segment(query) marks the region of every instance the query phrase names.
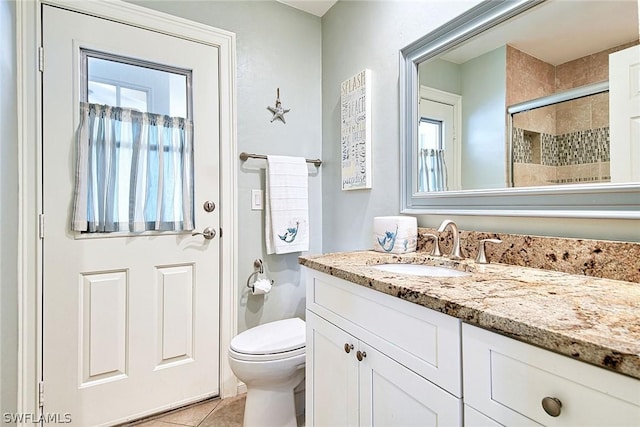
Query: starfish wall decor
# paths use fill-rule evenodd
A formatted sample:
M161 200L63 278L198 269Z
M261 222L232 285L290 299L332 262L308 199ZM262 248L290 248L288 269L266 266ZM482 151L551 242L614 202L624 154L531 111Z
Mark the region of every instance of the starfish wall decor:
M284 119L284 114L289 112L291 110L289 109L284 109L281 105L281 103L279 97L279 87L277 90L277 96L276 100L275 107L276 108L269 106L267 108L273 115L271 122L275 121L276 119L280 120L284 123L286 124L285 117Z

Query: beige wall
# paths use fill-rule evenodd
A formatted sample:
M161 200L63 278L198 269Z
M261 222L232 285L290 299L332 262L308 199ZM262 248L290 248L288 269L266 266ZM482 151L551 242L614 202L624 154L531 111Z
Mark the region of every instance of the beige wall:
M507 106L549 95L558 92L608 80L608 58L611 53L636 45L638 40L609 49L555 66L544 62L511 46L507 46ZM549 133L554 135L608 126L608 94L604 93L589 97L575 100L544 108L534 110L526 114L516 115L515 126L530 130Z
M608 64L609 54L638 44L637 40L624 44L567 62L556 66L556 72L555 81L556 91L560 91L575 88L589 84L608 80Z
M554 66L525 53L507 44L506 56L507 76L507 92L506 105L511 105L553 94L555 91L555 68Z

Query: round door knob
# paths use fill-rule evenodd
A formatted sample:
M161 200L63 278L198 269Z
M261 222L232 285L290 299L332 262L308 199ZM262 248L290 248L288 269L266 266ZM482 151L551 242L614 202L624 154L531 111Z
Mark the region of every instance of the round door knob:
M202 235L205 239L209 240L213 239L215 237L216 233L215 229L211 227L207 227L201 232L193 232L191 236Z
M350 351L354 349L354 345L353 344L345 343L344 345L344 349L346 353L350 353Z
M358 350L356 354L356 357L358 361L362 361L366 356L366 352L362 352Z
M542 406L545 412L549 415L553 417L558 417L561 413L562 405L561 401L557 398L553 397L544 397L542 400Z

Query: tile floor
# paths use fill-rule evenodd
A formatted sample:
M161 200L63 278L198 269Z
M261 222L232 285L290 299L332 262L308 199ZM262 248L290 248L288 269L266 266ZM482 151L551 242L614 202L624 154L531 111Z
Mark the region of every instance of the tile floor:
M121 427L129 426L142 427L175 427L179 426L200 427L242 427L244 415L245 394L239 396L222 400L218 398L212 399L186 407L187 408L178 409L136 422L121 425ZM304 415L298 418L298 427L304 427Z

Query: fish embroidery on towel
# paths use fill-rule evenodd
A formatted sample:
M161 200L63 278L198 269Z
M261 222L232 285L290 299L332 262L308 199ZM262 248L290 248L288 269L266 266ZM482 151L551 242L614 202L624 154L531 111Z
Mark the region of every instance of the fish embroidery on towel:
M396 231L394 232L386 231L385 234L384 238L377 238L378 242L383 249L384 251L388 252L392 251L395 244L396 239L397 235L398 227L396 224Z
M287 228L287 232L282 235L278 234L278 237L282 240L287 243L292 243L295 239L297 235L299 227L299 222L296 222L296 224L295 228Z

